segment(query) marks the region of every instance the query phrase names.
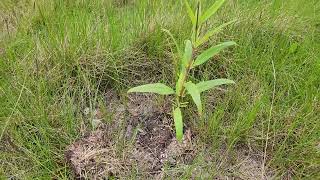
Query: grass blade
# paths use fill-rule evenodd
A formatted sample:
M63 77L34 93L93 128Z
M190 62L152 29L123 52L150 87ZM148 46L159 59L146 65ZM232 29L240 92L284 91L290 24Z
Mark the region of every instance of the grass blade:
M218 45L212 47L208 49L198 56L193 64L193 67L195 67L204 63L207 61L213 56L217 54L222 50L228 47L236 44L235 42L231 41L227 42L225 42Z
M191 82L187 82L185 85L186 88L188 92L191 96L193 100L197 107L199 115L202 116L202 105L201 101L200 92L195 84Z
M196 22L196 18L194 13L190 5L187 0L184 0L187 10L187 12L191 21L194 26Z
M228 84L235 84L235 82L231 80L227 79L216 79L214 80L204 81L197 84L196 83L197 89L201 92L203 92L216 87L221 85Z
M179 142L181 142L183 137L183 124L182 115L181 111L179 107L178 107L173 111L173 115L175 127L176 133L176 137Z
M234 20L230 21L221 25L216 28L211 30L204 35L200 40L196 42L196 47L197 47L208 41L210 37L214 35L215 34L219 33L223 28L235 22L237 20Z
M182 54L180 47L178 44L176 40L170 31L166 29L162 29L162 31L166 32L174 42L174 43L176 47L180 58L181 58Z
M156 94L167 95L173 94L175 93L173 89L169 87L164 84L160 83L155 83L153 84L148 84L135 87L128 90L128 93L139 92L156 93Z
M225 1L226 0L217 0L205 13L201 16L200 20L200 24L201 24L207 20L214 14L217 12L217 11L222 5Z

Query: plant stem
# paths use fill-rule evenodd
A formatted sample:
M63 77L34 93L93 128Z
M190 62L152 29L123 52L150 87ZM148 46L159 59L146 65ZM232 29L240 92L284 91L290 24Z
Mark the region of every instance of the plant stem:
M184 89L185 91L184 85L187 79L189 72L190 72L193 61L194 60L190 61L187 68L186 67L186 72L183 78L183 81L181 83L181 89L179 93L179 97L183 97L184 95Z
M184 95L185 90L184 85L187 79L193 63L194 61L192 58L189 62L188 66L186 68L186 73L184 73L184 75L183 79L181 83L181 89L179 93L177 98L176 99L178 106L180 106L180 103L181 99ZM199 26L200 8L200 4L199 0L197 4L196 17L196 23L194 27L194 36L193 50L191 58L192 56L193 58L194 50L197 47L195 45L198 38L198 32L200 28ZM182 74L181 72L180 76Z

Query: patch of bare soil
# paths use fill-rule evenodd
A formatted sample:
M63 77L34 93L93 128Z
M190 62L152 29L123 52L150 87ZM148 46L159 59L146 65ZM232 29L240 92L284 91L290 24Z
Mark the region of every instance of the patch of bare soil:
M77 179L94 179L111 176L121 173L123 171L127 171L126 162L117 157L115 149L107 135L106 129L102 128L83 137L71 145L69 147L65 154L66 159L68 160L76 178Z
M216 161L217 163L216 169L218 170L217 174L216 174L215 178L221 180L233 179L242 180L264 180L275 179L275 174L269 168L265 167L264 171L262 170L263 164L263 152L258 151L252 148L247 145L243 144L239 145L239 144L230 152L227 151L227 147L223 146L219 151L216 156L209 156L212 161Z
M197 142L197 137L191 132L190 128L186 127L182 144L177 142L174 135L173 122L171 115L170 99L163 100L158 104L154 95L130 95L127 102L120 101L116 93L110 91L106 93L106 106L105 110L95 109L93 113L94 116L92 120L97 128L93 131L90 131L67 148L65 155L66 160L68 161L76 179L106 179L110 178L123 179L163 179L167 177L179 179L184 172L182 168L194 166L191 171L191 177L203 179L273 179L272 173L267 169L264 178L262 175L262 152L256 152L247 146L238 146L233 153L226 152L226 147L221 147L220 152L214 153L208 151L210 144L202 146ZM198 164L194 164L194 160L197 154L205 159ZM103 123L102 119L112 113L112 121ZM173 170L168 174L164 167L169 167ZM218 171L216 174L211 170Z
M114 114L112 123L99 123L97 129L89 133L69 146L65 154L66 159L69 163L74 173L76 179L101 179L110 177L121 178L131 177L133 173L144 178L161 178L164 165L168 165L172 167L182 163L184 164L191 163L195 154L191 140L191 130L186 130L183 143L178 143L174 136L173 121L170 115L170 106L168 106L168 99L163 102L161 106L157 105L154 96L148 95L131 95L125 107L113 92L107 92L106 97L108 114ZM95 117L96 122L98 117Z

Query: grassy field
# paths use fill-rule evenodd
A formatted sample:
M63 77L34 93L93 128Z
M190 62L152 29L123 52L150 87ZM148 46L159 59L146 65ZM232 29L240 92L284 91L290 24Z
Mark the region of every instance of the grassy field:
M181 46L190 35L190 23L182 1L166 0L122 0L56 0L52 1L38 0L1 0L0 7L0 174L2 179L69 179L73 176L64 158L64 149L91 128L81 112L87 106L94 107L103 103L105 89L113 89L124 97L128 88L141 83L161 81L173 85L175 80L172 62L177 56L174 44L162 28L170 30ZM228 0L218 13L206 26L210 27L235 19L236 23L226 28L223 32L212 38L206 46L229 40L235 41L238 45L225 51L197 71L192 72L192 78L196 81L218 78L228 78L234 80L237 84L224 90L214 90L206 94L206 105L205 118L201 121L196 118L193 110L186 110L189 115L188 122L201 143L206 144L212 154L217 153L222 145L226 148L225 156L232 156L240 146L247 146L255 152L261 152L263 161L262 169L271 169L276 179L320 179L320 12L320 2L316 0ZM207 170L213 175L219 169L214 166ZM204 7L208 7L212 0L203 1ZM200 166L198 161L194 166Z

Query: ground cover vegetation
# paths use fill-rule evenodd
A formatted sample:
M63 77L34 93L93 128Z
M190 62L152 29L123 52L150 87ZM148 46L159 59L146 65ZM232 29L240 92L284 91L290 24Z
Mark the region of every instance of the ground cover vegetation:
M236 177L244 179L264 178L293 179L316 179L320 177L320 120L320 2L316 0L305 1L301 0L227 0L215 14L202 24L201 35L228 22L233 22L195 48L196 41L190 37L194 25L187 12L185 1L111 0L80 0L28 1L1 0L0 6L0 177L4 179L71 179L76 176L74 170L66 159L66 149L76 141L97 130L95 118L99 113L104 114L97 119L107 126L116 123L119 118L107 110L110 104L109 91L119 99L118 107L129 102L134 102L127 93L130 88L143 84L162 83L174 88L181 68L177 63L181 58L176 46L183 47L191 43L193 50L193 60L211 47L224 42L236 42L237 45L226 48L196 68L190 70L188 77L193 83L216 79L232 79L235 84L212 89L202 94L201 119L197 111L200 107L192 103L193 97L183 97L189 104L181 110L183 112L184 140L192 137L193 152L197 152L183 165L161 165L161 173L152 173L165 179L167 175L188 179L197 177L202 179ZM118 135L128 130L128 126L121 125L109 133L113 137L114 154L120 156L133 141L134 134L128 141ZM125 166L121 163L122 171L128 170L127 179L149 177L150 173L140 171L138 166ZM162 122L170 127L175 127L170 121L172 110L160 112ZM147 135L140 135L147 129L134 127L133 133L141 140L152 143ZM156 103L158 108L173 100L157 96L149 104ZM201 0L201 14L205 14L215 1ZM197 11L197 2L189 0L189 4L195 14ZM174 135L169 134L167 139L174 139ZM120 178L122 174L109 174ZM130 110L128 117L135 116ZM153 127L159 127L154 120ZM142 98L137 101L150 101Z

